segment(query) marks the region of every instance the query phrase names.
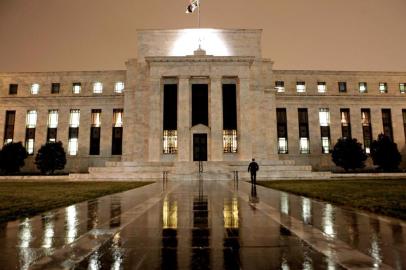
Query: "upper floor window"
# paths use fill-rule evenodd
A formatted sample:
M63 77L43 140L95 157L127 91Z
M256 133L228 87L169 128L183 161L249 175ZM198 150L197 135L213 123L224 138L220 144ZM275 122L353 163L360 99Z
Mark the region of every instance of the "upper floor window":
M95 82L93 85L93 93L100 94L98 93L102 93L103 89L103 84L100 82Z
M275 88L277 91L278 92L285 92L285 88L284 81L275 81Z
M329 126L330 124L330 116L329 109L327 108L321 108L319 111L319 116L320 126Z
M37 83L35 83L31 85L31 94L35 95L39 93L40 87L41 86Z
M296 85L296 89L298 93L302 93L306 92L306 86L305 82L301 81L298 81Z
M388 91L388 87L386 82L380 82L379 85L379 92L382 93L387 93Z
M51 94L58 94L60 91L60 83L52 83L51 88Z
M9 93L10 95L14 95L17 94L18 86L18 84L10 84L9 87Z
M113 112L113 127L123 127L123 109L114 109Z
M359 92L362 93L367 93L367 83L365 82L359 82Z
M123 93L125 86L124 82L120 81L118 82L116 82L115 85L115 90L114 88L115 93Z
M318 82L317 84L317 88L319 93L325 93L326 91L326 82Z
M48 127L51 128L57 128L58 126L58 110L49 110L48 113Z
M400 83L399 86L399 90L401 94L402 94L406 93L406 83Z
M74 82L73 85L72 90L73 94L80 94L81 90L81 83L79 82Z
M33 110L30 110L28 111L27 112L26 127L29 128L34 128L36 127L37 119L37 111Z
M100 127L101 125L101 109L92 109L91 114L91 126L94 127Z
M338 88L340 93L347 92L347 83L345 82L338 82Z

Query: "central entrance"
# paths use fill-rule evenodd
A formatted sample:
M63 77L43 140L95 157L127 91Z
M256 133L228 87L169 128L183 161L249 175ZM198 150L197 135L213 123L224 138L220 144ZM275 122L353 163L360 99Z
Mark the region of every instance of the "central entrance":
M193 134L193 161L207 161L207 134L199 133L195 134Z

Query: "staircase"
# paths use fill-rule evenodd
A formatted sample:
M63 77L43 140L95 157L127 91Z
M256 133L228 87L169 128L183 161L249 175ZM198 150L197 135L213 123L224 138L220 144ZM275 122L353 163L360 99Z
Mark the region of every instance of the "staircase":
M88 174L69 174L71 180L117 181L152 181L161 180L165 173L169 180L183 180L187 181L199 179L199 166L198 162L107 162L104 167L91 167ZM263 180L304 179L327 179L331 177L331 172L312 172L312 167L304 165L296 165L294 161L290 160L270 160L259 162L260 169L257 173L257 181ZM232 180L237 171L239 180L250 181L250 175L247 171L249 161L222 161L220 162L208 161L202 163L203 169L202 176L204 180Z

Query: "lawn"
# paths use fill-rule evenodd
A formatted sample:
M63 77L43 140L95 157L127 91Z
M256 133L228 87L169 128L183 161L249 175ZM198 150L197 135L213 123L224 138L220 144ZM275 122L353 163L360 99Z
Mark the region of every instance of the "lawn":
M0 221L14 220L21 217L30 216L49 210L96 198L102 196L119 192L139 187L150 183L142 182L0 182Z
M266 187L277 189L304 196L334 203L340 205L357 208L406 220L406 180L363 180L322 180L302 181L298 180L286 181L266 181L257 183Z

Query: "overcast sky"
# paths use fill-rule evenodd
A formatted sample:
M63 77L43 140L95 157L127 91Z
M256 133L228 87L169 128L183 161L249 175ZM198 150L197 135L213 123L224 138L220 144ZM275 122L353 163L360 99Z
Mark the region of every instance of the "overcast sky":
M210 28L263 28L263 55L275 62L274 69L372 70L406 71L406 0L202 0L202 26ZM184 14L189 0L0 0L0 71L40 71L124 69L124 63L127 59L136 57L136 29L147 28L187 28L196 26L196 16Z

